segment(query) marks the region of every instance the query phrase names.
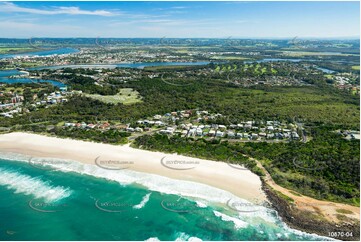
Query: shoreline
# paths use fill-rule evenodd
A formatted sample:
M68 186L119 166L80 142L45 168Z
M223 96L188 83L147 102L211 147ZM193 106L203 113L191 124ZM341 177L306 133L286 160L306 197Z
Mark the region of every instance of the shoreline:
M260 177L245 168L239 168L231 166L224 162L220 162L200 159L174 154L169 154L132 148L127 145L114 145L91 142L53 137L29 133L17 132L0 135L0 152L7 153L14 153L31 156L39 158L53 158L77 161L86 164L105 168L109 170L124 169L128 169L133 171L157 175L173 179L200 183L229 192L238 197L253 203L265 202L268 201L265 193L262 188L262 182ZM123 164L119 166L107 166L108 162L120 164Z
M263 182L264 190L266 193L268 198L271 203L273 208L278 212L278 214L287 225L291 228L312 234L316 234L322 236L341 241L360 241L360 223L336 223L320 219L311 212L304 210L300 210L297 206L291 205L288 202L281 198L276 193L267 183L264 179ZM336 237L331 236L332 234L336 234Z
M346 241L359 241L360 235L360 208L346 204L320 200L300 194L292 193L292 190L282 187L275 183L271 176L259 161L253 158L249 158L256 162L258 167L264 171L265 175L262 179L263 188L272 207L277 211L279 215L288 226L292 228L310 233L314 233L323 236ZM340 213L340 211L348 211L347 215Z

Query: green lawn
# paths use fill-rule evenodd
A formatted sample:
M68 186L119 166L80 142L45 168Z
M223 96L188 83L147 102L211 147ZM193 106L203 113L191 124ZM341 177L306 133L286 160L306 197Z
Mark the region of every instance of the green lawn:
M0 54L18 53L22 52L33 51L34 51L34 48L28 47L10 47L12 48L4 47L0 47Z
M85 96L101 101L105 103L115 104L122 103L126 105L128 104L132 104L136 103L141 102L141 98L138 92L133 90L132 88L123 88L122 90L121 88L119 93L115 95L109 95L89 94L84 94Z

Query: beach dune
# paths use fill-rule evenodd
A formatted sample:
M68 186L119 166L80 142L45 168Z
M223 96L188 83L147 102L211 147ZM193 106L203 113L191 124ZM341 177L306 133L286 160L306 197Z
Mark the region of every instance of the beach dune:
M59 138L27 133L17 132L0 135L0 152L5 153L16 153L26 155L33 157L66 159L99 166L105 169L128 169L141 172L158 175L174 179L196 182L208 185L230 192L239 197L252 202L257 201L265 201L266 197L261 187L261 180L257 175L246 169L229 165L228 163L193 158L174 154L168 154L159 152L155 152L132 148L127 145L114 145Z

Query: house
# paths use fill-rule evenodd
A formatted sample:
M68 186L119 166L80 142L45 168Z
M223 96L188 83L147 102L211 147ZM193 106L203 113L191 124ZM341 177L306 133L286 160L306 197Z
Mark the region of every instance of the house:
M218 129L218 124L212 124L211 127L215 129Z
M104 123L99 126L99 128L104 129L108 128L108 127L111 125L107 122Z
M297 132L293 132L291 133L292 139L298 140L300 138Z
M158 120L162 118L162 116L160 115L154 115L153 119Z
M190 129L188 132L188 136L194 136L196 132L196 129Z
M200 128L196 129L196 135L198 136L202 136L203 132L202 129L198 129Z
M65 123L64 126L67 127L73 127L76 125L73 123Z
M238 138L242 138L242 133L236 133L236 137Z
M230 131L227 132L227 137L230 138L235 138L235 133Z
M226 130L226 126L224 125L220 125L217 127L221 130Z
M123 124L118 124L114 126L116 129L126 129L128 126L129 125Z
M136 127L135 130L137 132L143 132L143 129L139 127Z
M89 124L85 127L88 128L92 129L96 127L95 126L94 124Z
M186 114L190 114L190 115L194 112L191 110L186 110L185 112Z
M284 137L282 133L277 133L276 132L275 137L279 139L283 139Z
M215 130L210 130L207 136L214 137L216 132Z
M161 121L156 121L153 123L157 126L164 126L164 123Z
M274 127L272 126L267 126L267 130L273 132L274 131Z
M268 135L266 133L262 132L260 132L259 135L260 137L264 138Z
M173 133L175 130L173 127L168 127L165 129Z
M244 124L251 125L252 127L253 122L252 121L248 121Z
M0 115L5 116L3 117L13 118L13 116L11 114L7 113L1 113Z
M268 133L270 134L267 134L267 139L272 139L276 136L272 133Z
M258 139L259 135L258 137L258 134L254 133L253 132L251 136L252 140L254 140Z
M217 131L215 135L217 137L223 137L224 136L224 132L218 131Z
M187 135L188 131L189 130L184 130L180 133L184 136Z
M130 132L134 132L136 130L133 128L129 127L125 129L127 130L126 131Z
M245 124L244 127L244 129L249 130L253 127L252 126L251 124Z
M237 127L237 125L233 124L231 124L228 126L232 129L236 129Z
M182 129L183 129L187 130L188 128L185 124L181 124L179 127Z

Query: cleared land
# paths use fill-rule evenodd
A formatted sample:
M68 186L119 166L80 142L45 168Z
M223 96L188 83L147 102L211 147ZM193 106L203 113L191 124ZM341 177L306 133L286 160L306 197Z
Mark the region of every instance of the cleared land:
M348 54L337 52L320 52L302 51L283 51L283 54L286 56L300 57L303 56L359 56L356 54Z
M34 48L24 47L10 47L12 48L4 47L0 47L0 54L6 54L17 53L30 51L34 51Z
M136 103L141 102L141 98L138 92L134 90L131 88L123 88L122 90L121 88L119 93L115 95L109 95L89 94L84 94L85 96L101 101L105 103L116 104L121 103L127 105Z

